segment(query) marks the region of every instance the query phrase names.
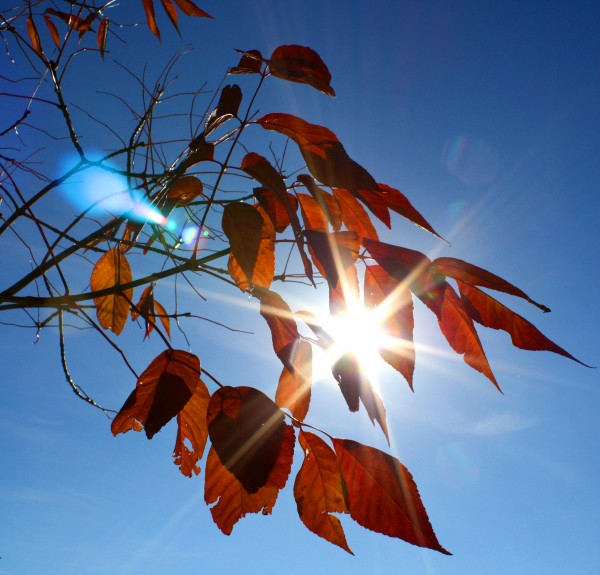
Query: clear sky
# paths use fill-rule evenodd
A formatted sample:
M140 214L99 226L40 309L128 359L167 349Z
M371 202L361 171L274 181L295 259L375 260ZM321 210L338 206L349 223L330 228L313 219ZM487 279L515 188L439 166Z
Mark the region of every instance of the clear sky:
M392 438L390 449L365 415L346 413L339 391L325 381L316 385L310 419L331 433L389 450L412 471L440 543L455 555L449 557L366 531L346 516L341 518L354 558L307 531L297 517L290 481L271 516L248 516L237 524L230 538L220 534L203 502L203 476L184 478L170 461L176 429L170 424L149 443L141 433L112 437L107 418L75 398L63 380L56 337L48 331L35 346L32 332L0 325L2 388L0 392L0 575L182 575L211 572L304 575L311 573L446 575L485 574L597 575L600 571L599 372L550 353L515 350L505 333L479 331L504 395L449 351L430 313L417 305L415 338L418 344L414 395L398 374L383 368L380 381ZM98 98L97 113L109 118L115 101L101 98L96 92L118 88L118 75L107 74L115 59L141 73L141 61L148 60L148 77L155 77L179 45L194 47L178 67L181 89L217 86L226 67L238 62L233 48L258 49L267 55L279 44L307 44L319 53L332 72L335 100L305 86L272 79L259 109L294 113L334 130L350 154L379 181L401 189L451 246L399 220L382 239L433 254L457 257L494 271L552 309L550 315L518 302L506 302L586 364L600 365L599 243L600 199L600 5L596 2L532 2L275 1L196 1L217 20L182 19L180 40L157 5L163 38L162 45L144 28L130 30L127 47L111 38L105 64L91 57L73 89ZM188 326L193 350L222 382L274 391L280 368L270 346L270 337L257 311L232 306L208 289L209 302L196 312L216 320L221 305L229 322L256 335L234 334L199 321ZM90 334L70 333L71 367L78 382L101 402L118 409L135 384L118 359ZM158 337L141 344L142 333L131 325L122 338L140 372L162 348ZM0 279L7 266L27 265L0 243ZM144 19L137 1L129 19ZM233 290L227 296L240 303L248 298Z

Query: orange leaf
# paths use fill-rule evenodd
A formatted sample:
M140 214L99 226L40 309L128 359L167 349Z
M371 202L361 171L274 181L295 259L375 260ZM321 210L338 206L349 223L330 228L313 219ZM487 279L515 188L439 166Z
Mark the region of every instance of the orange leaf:
M45 14L50 14L56 16L64 22L71 28L76 31L81 33L82 29L84 34L88 30L91 24L87 19L84 19L77 15L60 11L50 8L45 10ZM95 13L92 13L88 18L92 15L95 16Z
M304 174L297 176L297 181L303 184L308 190L322 212L326 219L332 226L334 231L339 231L342 223L342 215L341 208L337 200L332 196L319 187L311 176ZM326 225L322 231L328 231ZM321 229L312 227L311 229Z
M342 272L354 264L357 258L359 249L359 239L356 232L347 231L343 232L334 232L328 233L315 230L305 230L304 234L310 247L314 262L317 267L323 276L335 290L340 276Z
M247 278L253 277L263 235L264 222L262 216L251 205L237 202L225 205L222 220L222 228L230 242L231 252Z
M240 87L235 85L227 85L223 87L217 107L212 111L207 120L205 126L205 135L207 135L229 120L237 116L242 97L242 93Z
M167 349L157 356L140 376L134 389L113 421L111 427L113 435L126 432L132 429L139 431L143 425L147 438L151 439L158 431L184 408L192 396L200 380L200 363L198 357L188 352L181 350Z
M459 354L464 354L464 361L469 365L486 376L500 390L487 359L472 320L465 309L461 300L451 286L446 283L439 324L442 332L455 352Z
M304 452L305 457L294 484L294 494L300 519L308 529L323 538L352 554L347 544L344 532L340 520L331 513L348 513L343 482L339 469L335 453L323 440L313 433L301 431L299 435L299 442Z
M237 387L224 386L218 389L211 397L208 405L207 416L208 431L213 447L222 463L235 477L241 484L247 493L255 493L266 484L277 461L283 444L286 431L290 426L284 423L284 414L271 399L255 388L243 386Z
M43 55L42 47L39 35L32 16L28 16L26 23L27 31L30 39L32 48L39 56Z
M149 285L143 292L139 301L131 312L131 318L135 321L140 315L145 319L146 329L144 339L149 336L155 326L157 315L160 317L160 320L168 336L170 337L170 321L165 309L159 302L154 299L153 290L153 285Z
M253 190L254 195L263 209L269 217L277 233L282 233L290 224L290 217L288 211L285 206L272 191L263 187L258 187ZM295 213L297 209L297 201L295 196L287 193L287 199L285 203L289 203L292 210Z
M372 265L366 267L364 281L364 299L366 308L383 310L384 318L381 324L386 333L394 339L393 343L379 350L381 357L395 369L403 375L412 389L412 385L415 361L415 353L413 341L414 318L413 313L413 302L407 287L390 276L381 266Z
M181 9L183 13L189 16L198 17L204 17L213 19L213 17L203 10L199 8L190 0L175 0L177 6Z
M101 54L102 58L104 58L107 39L108 32L109 28L109 22L108 18L105 18L100 21L97 34L97 44Z
M274 351L285 366L291 369L295 369L290 359L295 348L296 342L300 340L300 335L298 331L294 317L287 303L275 292L258 286L253 289L253 295L261 300L260 312L267 322L271 332Z
M312 348L310 343L304 340L299 340L291 357L290 363L293 368L284 367L280 376L276 393L275 400L276 404L280 407L287 407L295 418L300 421L304 421L309 408L311 395L312 375Z
M155 13L153 0L142 0L143 7L146 14L147 22L149 28L152 33L160 40L160 32L156 23Z
M275 230L269 218L259 205L252 207L259 213L262 218L262 225L261 238L252 275L248 277L231 251L228 263L228 270L231 277L242 291L246 291L251 290L252 286L257 285L265 288L269 288L273 279L275 266Z
M473 320L486 327L504 331L510 334L513 345L517 348L534 351L549 351L563 356L589 367L546 337L531 323L482 291L457 279L460 292L467 312Z
M201 379L197 384L191 398L177 415L178 430L173 454L174 462L180 469L181 473L190 478L193 473L197 475L200 469L197 463L202 457L208 436L207 421L207 408L210 397L210 393ZM185 442L189 442L189 447Z
M178 206L184 206L188 205L195 200L198 196L203 195L203 184L196 176L185 175L176 179L168 188L166 196L169 200L175 200Z
M346 268L339 271L339 279L336 286L329 285L329 304L330 314L337 315L345 313L348 309L348 302L353 303L359 301L359 294L358 273L355 265L351 265Z
M49 31L51 37L55 44L57 48L60 48L60 38L58 30L55 24L47 14L44 14L44 19L47 27Z
M316 230L322 232L328 232L328 219L315 199L307 194L297 193L296 196L300 205L304 226L306 230Z
M229 70L228 74L243 74L260 73L263 63L263 59L260 51L256 50L245 51L235 50L243 55L237 66Z
M375 240L379 239L376 231L367 213L354 196L344 189L336 188L332 191L335 198L338 202L341 208L342 216L342 220L347 229L357 233L362 244L363 237Z
M331 96L335 96L335 92L330 85L331 75L327 67L317 53L310 48L296 45L286 45L276 48L268 62L271 74L279 78L295 82L308 84L317 89Z
M512 284L490 272L466 262L455 258L442 257L433 261L432 265L443 274L473 286L478 286L499 291L522 298L545 312L550 312L549 308L533 300L524 292Z
M283 438L276 460L265 485L252 494L248 493L237 479L222 463L214 448L210 449L206 463L205 502L209 505L217 502L210 510L214 521L223 533L229 535L237 521L249 513L261 513L265 515L270 514L276 502L279 490L285 487L291 468L295 442L294 429L290 426L285 424Z
M351 517L361 525L373 531L397 538L418 546L432 549L450 555L439 543L430 523L416 485L409 471L395 458L377 449L347 439L334 439L333 441L341 473L347 487L348 507Z
M127 260L120 250L113 248L104 254L96 264L93 269L90 281L91 292L109 289L117 288L123 284L132 282L132 273ZM133 296L133 288L119 289L112 293L94 298L99 324L104 328L113 331L117 336L122 332L126 323L130 307L130 303Z
M179 32L178 23L178 15L177 10L175 6L171 0L161 0L163 7L175 29Z

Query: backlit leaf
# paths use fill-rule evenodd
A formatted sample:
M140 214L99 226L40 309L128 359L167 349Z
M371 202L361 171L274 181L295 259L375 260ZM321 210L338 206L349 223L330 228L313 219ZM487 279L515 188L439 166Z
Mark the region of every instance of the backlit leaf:
M432 549L450 555L439 543L431 525L414 480L406 467L395 458L377 449L347 439L334 439L333 441L341 474L346 484L349 510L351 517L361 525L373 531L397 538L418 546Z
M128 261L121 251L113 248L104 254L94 266L90 280L90 285L92 292L114 288L132 281L132 274ZM102 327L112 331L117 335L121 333L126 323L129 312L131 300L133 296L133 289L129 288L94 298L98 320Z
M317 185L312 177L306 174L302 174L297 177L297 181L301 183L307 188L317 204L323 215L332 226L334 231L339 231L342 224L342 213L341 208L337 200ZM328 231L326 225L322 231ZM310 229L321 229L314 227Z
M259 213L262 218L262 225L261 238L255 263L252 275L248 277L233 253L231 251L228 263L228 270L232 278L242 291L249 291L254 285L269 288L273 279L275 266L275 231L272 223L267 215L258 204L252 207Z
M296 196L300 205L302 217L304 224L305 230L315 230L323 232L327 232L329 223L325 214L315 199L311 196L307 194L297 193Z
M339 315L345 313L348 309L348 304L352 305L359 300L359 292L358 273L355 265L351 265L343 269L338 270L339 279L335 288L329 283L329 309L331 315Z
M348 513L347 509L343 481L339 470L335 453L321 438L311 432L301 431L299 435L299 442L304 452L304 460L295 480L294 489L294 494L300 519L309 530L350 553L342 526L339 519L331 513Z
M208 431L206 418L210 394L204 383L201 379L197 384L192 396L183 408L177 415L178 430L173 454L174 462L179 468L182 474L188 477L199 473L200 469L197 462L202 458L208 436Z
M450 285L446 283L441 313L439 321L440 329L455 352L461 355L464 354L464 361L469 365L486 376L500 390L487 359L472 320L466 311L461 300Z
M227 85L223 87L217 107L212 111L207 120L205 126L205 135L209 134L227 121L237 116L238 111L242 100L242 93L240 87L235 84L233 85Z
M379 240L378 235L369 217L363 207L354 196L344 189L338 188L334 188L333 193L335 198L338 202L341 208L342 220L345 226L349 231L353 231L357 233L361 242L365 238Z
M160 32L156 23L154 4L153 0L142 0L142 4L146 15L147 21L148 26L151 32L160 40Z
M336 288L341 272L354 264L357 258L359 249L359 238L356 232L334 232L328 233L315 230L305 230L304 234L307 240L311 250L315 264L323 276L334 289Z
M41 43L37 28L35 24L32 15L27 18L26 24L28 35L30 39L31 45L34 51L40 56L42 56L43 52Z
M225 205L222 220L222 228L230 242L231 252L247 278L252 278L259 253L263 232L263 218L253 207L247 204L238 202Z
M412 298L407 287L393 278L380 266L372 265L366 267L364 279L364 300L366 309L377 309L385 315L380 327L394 340L379 350L381 357L395 369L403 375L412 389L415 360L415 351L413 341L414 320Z
M169 200L175 200L177 206L184 206L188 205L195 200L198 196L203 195L203 184L196 176L185 175L176 179L167 189L166 198Z
M106 46L107 38L109 27L109 22L108 18L103 18L100 22L98 27L97 38L97 44L101 54L102 58L104 58Z
M57 48L60 48L60 38L58 30L55 24L47 14L44 14L44 19L49 32L51 37Z
M263 59L260 51L256 50L245 51L237 50L242 56L237 66L229 70L229 74L245 74L260 73L263 63Z
M331 79L331 75L327 67L317 53L313 50L307 47L295 45L284 45L275 49L268 62L270 71L273 76L290 81L308 84L317 89L331 96L335 96L335 92L330 85Z
M457 281L466 311L473 320L486 327L504 331L510 334L513 345L517 348L534 351L549 351L566 357L589 367L542 334L534 325L487 294L476 288L457 279Z
M177 10L175 6L171 0L161 0L162 5L169 19L177 31L179 33L178 22L178 15Z
M153 285L149 285L143 292L139 301L131 312L131 318L135 321L140 315L144 318L146 327L144 339L149 336L152 331L155 327L158 318L166 332L168 337L170 337L170 320L164 308L159 302L154 299L153 289Z
M113 421L111 427L113 435L126 432L132 429L139 431L143 425L147 438L151 439L158 431L184 408L192 396L200 380L200 362L197 356L182 350L167 349L157 356L140 376L134 389Z
M312 377L312 348L310 343L304 340L298 341L291 358L291 366L283 368L278 384L275 399L275 403L282 408L287 407L294 417L300 421L304 421L309 408L311 395Z
M278 198L272 190L262 187L258 187L253 190L254 195L265 212L269 217L277 233L282 233L290 224L290 217L288 211L282 202ZM297 209L297 202L296 197L288 193L287 196L287 201L291 207L292 211L295 213Z
M199 17L214 18L203 10L199 8L190 0L175 0L176 4L182 11L186 16Z
M283 413L272 400L255 388L245 386L235 387L224 386L218 389L211 397L208 405L207 416L208 431L213 447L222 463L236 478L248 493L254 493L265 486L276 463L284 440L285 430L289 425L285 424Z

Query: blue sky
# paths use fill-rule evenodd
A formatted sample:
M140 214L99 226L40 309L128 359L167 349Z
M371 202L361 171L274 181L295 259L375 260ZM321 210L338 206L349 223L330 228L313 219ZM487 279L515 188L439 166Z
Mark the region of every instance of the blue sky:
M417 362L414 395L398 374L383 368L380 381L392 438L390 449L363 412L347 414L338 390L325 382L316 384L310 418L331 433L389 450L412 471L440 543L454 554L451 558L370 532L341 517L354 558L308 532L298 519L289 482L271 516L248 516L225 538L213 524L203 500L203 477L185 479L170 461L176 429L170 424L149 443L141 433L112 438L108 419L72 396L60 369L57 337L49 331L33 346L31 332L4 326L0 329L3 381L0 404L0 439L3 456L0 477L0 575L58 574L183 575L213 568L225 573L385 573L436 575L530 573L549 575L596 574L600 569L597 544L600 519L598 434L599 372L549 353L515 350L504 333L479 332L504 394L451 354L428 310L416 305ZM216 20L181 20L181 41L158 10L164 40L161 45L144 29L131 29L127 48L112 40L105 64L82 67L71 90L93 98L99 115L119 114L111 100L96 93L117 86L120 77L110 68L114 58L139 72L142 60L149 60L148 76L156 76L177 46L191 44L195 50L179 62L180 89L217 86L225 68L238 60L232 49L259 49L267 55L280 43L312 46L328 65L337 96L334 100L308 87L272 79L258 105L261 110L293 113L334 130L350 155L381 181L402 190L451 246L397 219L382 239L426 252L464 259L501 275L553 310L549 315L520 302L506 302L579 359L594 366L600 364L598 319L600 183L600 74L600 7L595 2L288 2L267 1L222 3L197 0ZM219 330L203 321L189 324L188 335L204 366L229 385L252 385L273 393L280 368L270 346L270 337L256 310L231 305L247 300L239 291L223 295L209 287L199 313L256 332L253 336ZM72 332L67 337L71 368L79 383L102 402L117 408L135 385L131 375L94 335ZM131 325L121 338L140 372L162 348L158 337L140 344L143 334ZM28 264L3 246L0 252L0 271Z

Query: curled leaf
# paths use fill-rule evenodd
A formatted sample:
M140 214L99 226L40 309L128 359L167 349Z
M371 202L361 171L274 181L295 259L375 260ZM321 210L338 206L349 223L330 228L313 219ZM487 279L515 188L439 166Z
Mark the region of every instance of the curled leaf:
M101 54L102 58L104 58L107 39L108 32L109 28L109 22L108 18L103 18L100 22L98 27L97 38L97 44Z
M237 66L229 70L229 74L245 74L260 73L263 63L263 59L260 51L256 50L245 51L237 50L236 51L242 54L240 61Z
M237 116L242 97L242 93L240 87L236 84L232 85L227 85L223 87L217 107L212 111L207 120L205 126L205 135L207 135L229 120Z
M32 16L29 16L27 19L26 24L28 35L30 39L32 49L40 56L44 55L38 31Z

